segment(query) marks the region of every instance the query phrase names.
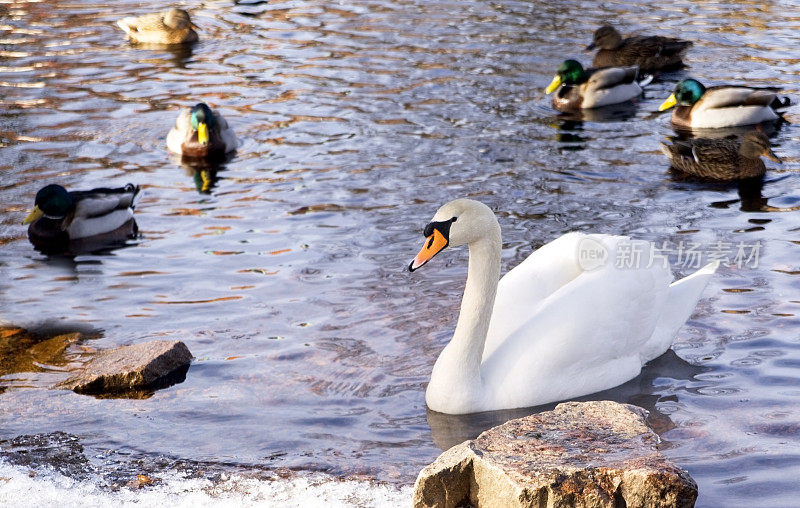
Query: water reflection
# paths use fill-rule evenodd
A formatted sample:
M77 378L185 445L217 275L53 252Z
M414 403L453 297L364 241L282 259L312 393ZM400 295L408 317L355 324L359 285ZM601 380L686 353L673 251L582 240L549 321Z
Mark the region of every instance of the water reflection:
M626 101L626 102L595 108L582 109L578 111L561 113L559 119L565 122L570 121L576 123L585 122L623 122L636 116L639 108L637 101Z
M736 204L740 204L739 209L744 212L787 212L800 210L800 205L787 207L773 206L768 203L768 198L763 196L763 191L765 184L774 184L790 177L789 175L766 181L764 177L743 180L730 184L721 183L715 184L706 184L711 188L718 188L735 187L738 193L739 199L725 200L712 202L709 206L716 208L724 209Z
M235 157L235 151L224 155L224 160L218 161L186 157L182 157L180 163L181 167L185 170L185 174L191 177L198 192L202 194L210 194L220 178L218 172L226 170L227 166L226 164Z
M47 237L29 235L29 241L38 252L50 256L76 256L86 254L107 254L114 250L135 245L138 234L138 226L135 219L131 219L118 228L112 231L98 235L71 240L65 232ZM38 222L61 222L42 217Z
M713 129L689 129L676 126L672 123L672 128L677 135L678 139L703 138L721 139L731 136L735 136L740 138L750 131L755 130L761 131L769 138L776 138L784 125L788 125L788 122L782 118L776 120L764 122L753 125L747 125Z
M671 349L645 366L639 376L618 387L571 400L579 401L596 400L610 400L622 403L634 404L645 409L650 413L647 420L649 425L660 433L676 427L669 416L660 412L656 406L662 397L657 394L656 379L663 378L678 381L690 381L697 375L710 369L692 365L681 358ZM512 419L551 410L559 403L552 403L536 407L478 413L466 415L449 415L427 410L427 420L430 427L434 443L443 451L466 440L475 438L482 432Z
M102 331L81 323L59 322L50 320L31 324L26 324L25 328L9 324L0 326L0 377L23 372L40 372L48 370L61 370L72 361L72 357L66 353L71 346L80 344L86 341L101 338ZM14 384L13 381L5 381L0 378L0 387L9 384Z
M177 69L186 69L188 64L192 59L195 49L196 43L174 44L170 45L147 43L130 43L130 46L135 50L147 51L152 53L148 60L157 60L170 63Z
M580 134L586 130L585 122L608 123L620 123L635 117L639 107L633 100L623 103L610 105L598 108L584 109L572 112L563 112L553 117L553 121L548 125L557 131L553 139L561 144L560 149L574 151L584 150L587 143L591 139Z
M560 148L565 150L578 151L585 149L586 138L577 133L583 132L583 123L580 119L558 118L555 123L551 123L550 126L557 130L553 140L563 144ZM565 113L564 115L569 115Z
M41 314L83 319L115 331L104 336L104 348L162 335L180 335L200 359L185 382L148 399L147 426L133 404L43 390L13 389L3 394L0 426L5 436L59 430L93 436L93 452L136 444L142 454L266 464L277 467L314 465L332 470L371 470L381 479L406 484L439 453L424 422L424 385L443 344L433 332L452 326L467 264L454 261L423 283L398 276L431 209L455 197L472 195L503 211L503 267L513 267L548 240L575 229L664 239L679 231L684 240L764 242L763 270L719 270L699 308L700 316L684 328L691 344L677 353L727 376L704 383L741 390L735 397L691 392L667 378L642 390L642 405L660 394L663 412L675 396L672 458L691 469L707 506L756 505L791 506L778 493L794 494L798 468L788 464L787 442L740 425L742 418L760 419L775 407L792 408L797 382L766 385L760 380L783 367L768 358L746 368L733 363L764 349L753 337L769 333L786 359L797 361L797 297L797 224L794 214L770 214L771 223L761 231L738 232L750 219L736 208L708 208L708 202L737 199L736 188L664 181L665 162L656 147L673 129L656 108L674 87L655 80L638 103L641 110L619 122L559 117L540 94L568 47L579 49L604 19L619 19L626 33L648 30L646 17L662 21L658 29L700 42L689 53L689 65L715 81L781 85L797 96L796 22L745 3L678 1L665 9L645 2L596 4L586 10L539 2L259 2L206 2L197 8L204 41L182 54L125 45L113 22L134 3L78 2L17 2L6 20L2 108L0 236L0 317L17 321ZM135 215L146 234L138 249L123 249L103 258L44 258L32 251L20 223L37 188L56 177L81 188L148 181L151 185ZM223 104L244 144L224 172L188 175L165 154L163 137L174 123L177 107L198 101ZM766 180L762 193L771 206L795 207L800 179ZM723 484L746 469L769 479L772 492L766 499ZM786 125L776 134L790 171L798 157L795 125ZM186 190L225 177L208 188L214 203ZM28 385L42 385L44 373L28 374ZM434 298L449 302L450 314L431 304ZM720 291L722 286L753 289L745 294ZM761 461L766 452L782 465ZM740 489L758 487L753 481L742 481Z

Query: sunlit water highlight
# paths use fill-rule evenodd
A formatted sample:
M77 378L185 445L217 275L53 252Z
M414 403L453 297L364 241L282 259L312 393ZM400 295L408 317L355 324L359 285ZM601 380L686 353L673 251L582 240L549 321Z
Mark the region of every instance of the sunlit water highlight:
M668 456L689 471L700 486L699 506L787 506L794 503L800 469L799 427L798 221L796 212L754 211L797 207L800 201L798 129L784 124L771 140L785 165L771 166L764 188L739 194L737 187L674 181L657 143L672 133L667 116L653 113L677 80L691 73L705 82L780 86L798 101L797 5L791 2L559 2L393 1L187 2L203 40L188 51L138 49L125 42L114 20L163 7L129 2L22 2L0 5L0 115L0 318L24 326L50 321L98 331L100 338L69 345L62 360L1 372L0 438L63 431L78 436L90 452L148 459L162 457L370 477L404 486L445 447L522 411L457 419L426 413L423 390L436 357L453 331L466 268L465 250L443 254L418 274L403 269L422 241L421 230L439 205L460 195L479 198L497 210L504 236L503 269L509 269L543 243L569 230L612 232L655 241L761 245L757 267L721 268L670 354L623 388L601 396L646 406ZM666 76L649 86L642 100L609 118L564 119L551 110L542 90L563 58L591 59L580 51L605 19L623 30L677 35L697 42L688 55L689 70ZM55 180L75 189L138 183L146 189L135 215L142 234L125 249L67 257L45 257L32 249L20 224L39 187ZM144 399L99 399L46 389L89 352L152 338L180 338L196 356L185 382ZM164 138L180 108L203 100L222 111L243 142L235 158L217 170L196 174L165 151ZM796 107L786 117L800 120Z

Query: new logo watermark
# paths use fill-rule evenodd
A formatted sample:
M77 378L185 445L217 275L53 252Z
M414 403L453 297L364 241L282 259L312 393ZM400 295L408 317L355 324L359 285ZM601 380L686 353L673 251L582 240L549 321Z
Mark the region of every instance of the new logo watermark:
M608 251L604 245L598 241L590 237L586 237L581 239L578 245L578 262L580 267L586 271L590 271L605 265L608 261L609 255Z
M612 262L616 268L625 269L648 268L656 264L666 267L672 266L689 269L701 267L710 262L717 261L723 266L740 268L757 268L761 249L761 242L748 243L742 242L727 242L719 241L706 245L697 242L683 241L675 243L664 241L659 244L638 240L623 240L617 243L613 256L602 243L592 238L587 237L580 240L578 247L578 263L584 270L591 271Z

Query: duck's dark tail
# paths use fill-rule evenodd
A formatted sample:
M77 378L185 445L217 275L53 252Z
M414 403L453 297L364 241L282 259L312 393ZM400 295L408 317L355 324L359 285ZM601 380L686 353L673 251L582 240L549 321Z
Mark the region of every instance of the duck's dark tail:
M776 95L774 99L770 104L771 108L779 112L781 112L790 106L791 106L791 102L790 98L785 96L781 97Z

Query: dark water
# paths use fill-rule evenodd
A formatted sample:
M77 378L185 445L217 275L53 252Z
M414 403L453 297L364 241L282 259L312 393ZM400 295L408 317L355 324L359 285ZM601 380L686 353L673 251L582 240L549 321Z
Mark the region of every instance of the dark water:
M672 132L666 115L653 113L677 80L691 73L703 81L782 86L797 102L799 5L791 2L511 2L377 1L343 2L188 2L203 39L188 52L132 48L112 22L122 16L156 10L131 2L22 2L0 6L0 211L0 317L21 326L49 322L97 331L100 338L69 344L61 361L34 361L24 370L6 369L0 379L0 438L62 430L77 435L90 450L370 475L405 485L445 447L512 414L479 415L468 420L426 414L423 391L434 361L454 329L466 268L466 250L448 253L412 276L403 268L421 245L421 230L440 203L471 195L496 209L504 232L503 268L512 267L545 242L571 230L619 233L654 241L760 245L758 267L722 267L669 355L624 387L603 396L648 406L668 456L689 470L700 486L699 506L788 506L795 503L800 466L800 374L799 219L790 209L800 204L798 128L784 124L772 140L785 165L769 170L764 188L739 193L736 187L674 181L657 143ZM697 41L688 58L691 69L656 80L639 103L603 118L574 121L555 115L542 91L561 59L591 57L580 51L603 20L613 20L622 30L671 34ZM121 250L70 257L45 257L32 249L20 224L39 187L54 181L73 188L123 185L130 180L146 189L135 215L142 234ZM182 339L197 357L184 382L144 399L101 400L46 388L68 375L63 371L92 351L155 338ZM164 139L179 109L202 100L221 110L243 142L235 158L218 170L196 175L166 152Z

